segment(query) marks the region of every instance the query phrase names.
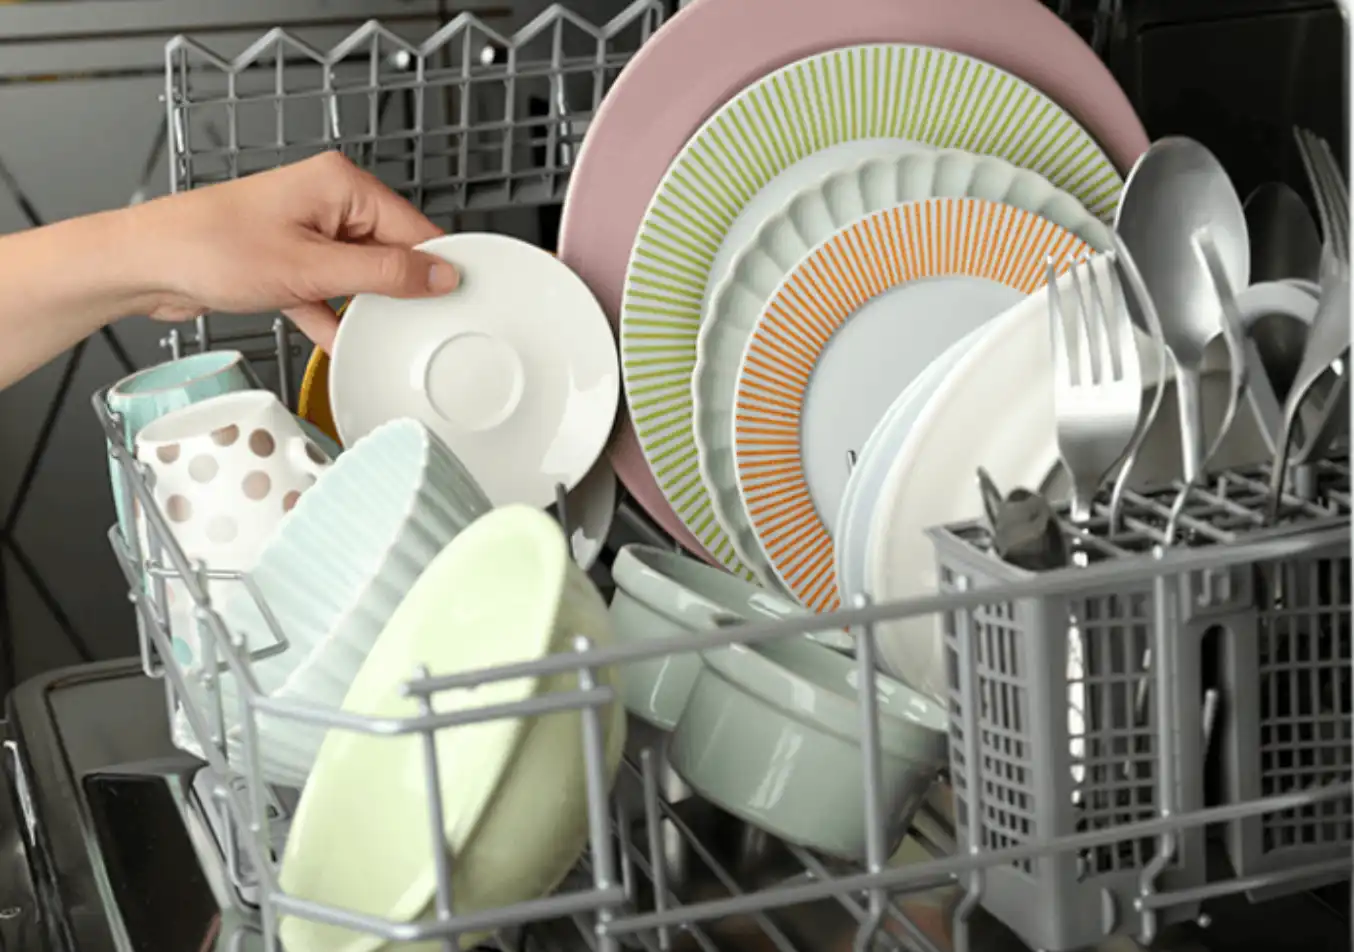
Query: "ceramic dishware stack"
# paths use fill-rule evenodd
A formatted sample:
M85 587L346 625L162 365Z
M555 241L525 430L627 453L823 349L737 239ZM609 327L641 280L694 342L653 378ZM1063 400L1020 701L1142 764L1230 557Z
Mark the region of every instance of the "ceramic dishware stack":
M252 665L253 688L274 699L337 708L392 613L424 569L457 534L490 508L487 498L449 449L423 425L403 418L384 424L351 446L302 499L269 540L248 573L249 587L240 586L218 605L229 631L253 652L282 645ZM302 786L325 735L321 728L302 722L263 717L258 725L258 757L265 776L274 783ZM237 763L245 755L233 680L228 674L219 685L227 713L223 744ZM179 737L187 732L181 719Z
M401 922L437 915L433 900L439 888L438 858L428 850L428 798L441 805L434 821L451 859L447 894L456 913L464 915L535 899L554 889L579 857L588 837L584 739L578 710L562 710L531 717L482 721L440 731L436 736L437 757L446 772L425 775L425 748L419 736L387 737L335 731L326 738L295 814L281 868L279 885L294 897ZM419 665L447 676L573 651L579 637L602 649L613 642L611 623L599 593L573 561L558 525L545 514L523 506L508 506L483 517L435 555L388 619L341 705L349 713L388 718L420 714L419 700L404 689ZM446 714L565 694L579 687L575 671L498 681L441 696L437 711ZM370 935L290 916L282 920L281 938L291 952L367 952L386 945ZM606 781L615 776L625 739L624 708L613 702L600 709ZM602 668L598 684L613 688L616 672ZM458 937L464 949L485 936L472 934Z
M332 462L323 450L305 434L299 422L273 394L262 390L244 390L216 396L169 413L144 426L136 436L136 458L144 468L156 503L162 509L183 552L206 572L243 573L251 570L281 522ZM192 620L192 605L180 580L169 580L165 587L177 661L193 670L216 664L214 658L203 651ZM240 582L207 582L214 601L231 597ZM141 517L136 528L141 540L149 539ZM255 641L253 649L264 650L276 646Z
M689 384L678 381L668 368L690 372L690 336L706 319L710 293L764 221L821 178L875 157L899 157L929 144L1026 161L1056 186L1075 193L1094 214L1111 214L1117 182L1112 165L1125 169L1148 144L1141 125L1111 76L1082 42L1036 2L992 0L911 4L904 8L879 0L854 0L827 19L808 1L739 0L701 5L665 26L616 85L589 128L589 142L573 172L560 234L560 257L588 283L627 342L625 297L654 319L649 359L625 354L629 411L612 446L612 458L627 489L679 543L724 565L743 564L726 528L704 513L718 486L706 486L691 467ZM658 374L639 400L631 376L647 365ZM800 257L792 250L777 262L786 270ZM794 121L774 126L789 101ZM754 28L758 22L776 22L776 30Z
M144 426L167 413L197 401L228 392L251 389L254 385L241 355L237 351L223 350L202 353L154 366L130 375L110 387L105 398L108 409L118 417L126 448L134 450L136 436ZM120 527L125 535L133 530L133 521L129 512L130 502L125 495L122 472L110 455L110 471L114 501Z

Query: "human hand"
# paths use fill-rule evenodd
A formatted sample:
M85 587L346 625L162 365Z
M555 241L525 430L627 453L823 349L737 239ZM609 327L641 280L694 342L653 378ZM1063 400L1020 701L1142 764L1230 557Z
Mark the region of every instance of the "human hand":
M327 301L360 293L377 293L402 298L433 296L453 290L460 280L453 266L438 257L411 250L413 246L443 233L412 205L338 153L330 152L275 170L149 202L129 210L136 222L135 254L151 251L149 265L156 270L155 292L148 297L150 317L179 322L211 310L241 313L281 310L321 349L331 350L338 319Z

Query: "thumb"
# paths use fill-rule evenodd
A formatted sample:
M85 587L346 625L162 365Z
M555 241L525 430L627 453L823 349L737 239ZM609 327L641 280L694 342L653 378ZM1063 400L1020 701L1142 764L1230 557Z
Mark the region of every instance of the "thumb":
M458 286L460 278L455 266L439 257L410 249L390 245L326 243L315 259L316 272L311 281L320 287L320 298L346 297L361 293L375 293L397 298L418 298L448 293Z

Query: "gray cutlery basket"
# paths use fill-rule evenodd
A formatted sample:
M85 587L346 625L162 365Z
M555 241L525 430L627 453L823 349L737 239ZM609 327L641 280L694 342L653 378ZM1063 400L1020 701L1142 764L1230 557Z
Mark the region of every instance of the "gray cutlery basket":
M948 664L952 778L960 843L987 853L1147 821L1164 816L1347 780L1351 772L1350 683L1350 546L1346 540L1302 559L1191 571L1154 584L1105 585L1068 595L1026 595L940 616ZM1209 828L1197 824L1174 834L1131 838L1074 852L1053 852L991 868L968 891L1033 948L1055 952L1089 946L1113 933L1148 935L1161 925L1198 916L1197 901L1143 903L1145 897L1206 885ZM1237 877L1287 872L1350 855L1351 804L1344 798L1226 823L1220 832ZM1258 538L1264 473L1225 473L1186 510L1194 547ZM970 523L933 530L941 592L976 591L1026 582L1035 576L994 556L985 525ZM1093 522L1083 540L1092 561L1150 559L1176 491L1128 495L1124 533L1104 540L1104 519ZM1273 535L1349 527L1348 470L1329 466L1318 501L1301 505ZM1256 892L1270 895L1311 886L1310 879L1292 878ZM1218 698L1209 741L1204 705L1211 686ZM977 728L976 766L966 762L966 732ZM1152 658L1158 644L1168 645L1164 665ZM1209 761L1219 765L1212 786L1206 782ZM1168 637L1157 639L1158 614Z
M1350 779L1351 770L1351 586L1350 546L1346 545L1289 561L1260 563L1237 583L1237 596L1231 605L1200 606L1200 617L1224 625L1223 670L1230 697L1220 738L1228 802L1242 802ZM1348 856L1354 837L1354 817L1349 799L1337 799L1231 822L1226 829L1226 847L1236 874L1245 877L1284 871ZM1296 881L1283 891L1314 885ZM1256 890L1257 899L1276 890Z

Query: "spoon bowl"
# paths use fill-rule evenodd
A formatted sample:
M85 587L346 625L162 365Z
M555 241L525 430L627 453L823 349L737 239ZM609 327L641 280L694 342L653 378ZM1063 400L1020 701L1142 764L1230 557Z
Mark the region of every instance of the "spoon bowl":
M1256 188L1244 202L1244 213L1248 228L1252 277L1254 282L1275 281L1296 278L1313 281L1318 280L1321 254L1321 241L1317 226L1301 197L1285 183L1271 181Z
M1192 481L1202 460L1205 443L1200 402L1200 374L1206 348L1223 331L1220 308L1210 276L1197 259L1192 238L1202 228L1209 229L1230 286L1243 289L1249 285L1250 271L1248 230L1243 207L1223 166L1205 146L1185 137L1170 137L1156 141L1139 159L1128 176L1114 228L1130 251L1159 314L1164 340L1177 365L1186 481ZM1150 332L1139 308L1131 312L1141 328Z
M1293 384L1300 366L1307 338L1308 325L1298 318L1288 314L1273 313L1260 316L1249 325L1248 332L1261 354L1277 398L1281 401L1285 399Z

